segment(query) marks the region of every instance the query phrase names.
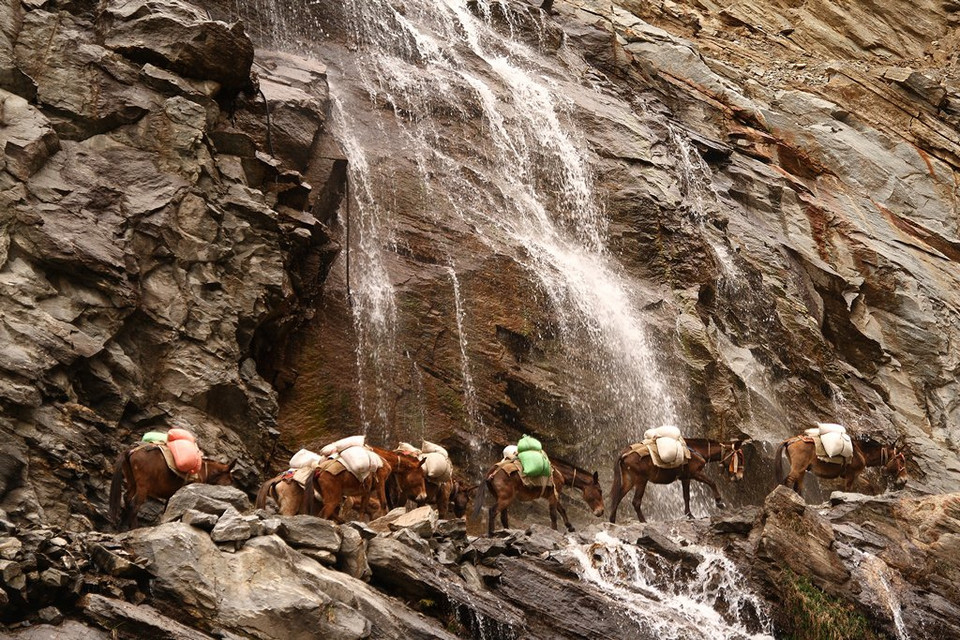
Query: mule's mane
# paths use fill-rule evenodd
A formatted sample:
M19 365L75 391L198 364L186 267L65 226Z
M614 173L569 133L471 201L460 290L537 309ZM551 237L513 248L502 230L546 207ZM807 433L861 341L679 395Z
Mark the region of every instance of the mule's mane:
M575 488L581 488L589 482L587 481L592 481L593 476L592 472L561 459L551 457L550 462L564 477L565 481L571 480Z

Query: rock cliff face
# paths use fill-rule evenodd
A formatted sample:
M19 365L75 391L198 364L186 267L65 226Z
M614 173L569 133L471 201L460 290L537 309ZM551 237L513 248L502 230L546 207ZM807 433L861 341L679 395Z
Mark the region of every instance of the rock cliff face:
M602 637L617 628L647 629L616 594L658 601L648 582L616 582L624 562L647 556L656 588L669 591L678 575L694 576L719 547L740 569L709 606L736 616L745 633L797 631L820 613L858 635L952 638L958 631L956 551L959 429L960 71L960 6L952 1L844 6L823 2L555 2L551 15L526 2L211 3L206 11L184 2L0 0L0 584L0 624L69 622L17 631L25 639L56 633L95 638L99 628L178 638L328 634L332 637ZM691 523L599 528L569 540L535 528L488 540L468 538L461 523L419 522L391 533L250 513L242 494L183 507L159 528L105 535L107 487L115 456L152 428L186 426L213 456L241 458L237 480L248 491L299 447L364 430L382 443L424 437L447 444L464 474L474 476L523 431L536 434L554 454L607 474L616 451L646 428L669 419L698 436L753 438L745 483L720 487L737 512ZM816 510L774 486L768 446L821 419L845 423L858 434L908 442L912 493L869 499L840 495ZM262 592L230 581L237 566ZM869 473L861 489L883 490L883 480ZM582 625L597 610L612 627Z
M582 138L596 197L604 206L607 248L626 275L658 376L685 431L720 437L751 436L759 444L777 442L816 421L840 421L859 434L910 443L913 480L933 490L957 489L957 258L958 76L956 54L957 9L953 3L925 2L909 15L878 3L843 9L821 3L741 2L727 8L710 2L559 2L549 18L522 3L467 3L474 13L535 52L529 63L563 90L558 112ZM665 415L649 388L611 399L608 389L626 374L589 353L589 337L570 340L568 317L578 300L552 298L527 248L518 248L463 210L489 208L511 218L510 193L485 200L469 196L510 179L487 168L503 162L483 100L447 77L437 86L430 77L450 72L425 43L417 52L401 47L393 74L370 62L397 41L409 45L393 22L396 7L314 7L311 16L324 32L301 29L279 2L264 19L335 68L337 92L375 177L368 182L388 221L357 235L381 233L378 262L395 296L389 335L376 334L379 309L357 292L363 247L355 238L353 308L347 304L345 273L339 269L318 321L309 327L291 361L302 377L281 402L281 425L290 441L348 433L360 423L382 438L433 436L461 451L476 451L476 433L500 446L528 430L542 437L554 452L604 472L613 451ZM491 60L450 46L447 64L490 85ZM441 29L425 7L413 2L405 13L426 41ZM362 37L365 15L383 12L379 46ZM542 167L517 166L549 194L550 157ZM766 488L774 484L762 462L773 450L758 446L752 458ZM505 102L503 125L526 107ZM562 217L564 204L544 195L545 207ZM492 448L469 458L478 467L494 455ZM344 345L359 346L362 358L343 357ZM430 159L432 144L454 168ZM617 400L634 408L608 411ZM363 359L377 346L377 364Z
M1 403L0 502L10 518L35 522L63 522L78 531L102 525L106 483L116 454L153 426L183 426L196 432L210 455L243 457L242 477L252 486L275 443L278 385L285 375L272 355L315 301L337 248L326 229L342 192L343 164L326 150L324 65L265 51L257 54L259 90L255 89L253 46L239 25L211 21L205 12L185 3L28 3L12 1L2 4L0 136L5 153L0 178L0 273L4 294L0 303L0 399Z

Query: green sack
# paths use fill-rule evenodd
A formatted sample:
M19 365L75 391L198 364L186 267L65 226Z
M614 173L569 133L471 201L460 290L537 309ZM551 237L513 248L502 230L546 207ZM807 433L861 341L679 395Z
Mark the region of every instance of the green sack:
M550 476L552 472L550 463L547 455L542 451L525 451L519 453L518 456L522 466L524 475L532 477L545 477Z
M163 432L158 432L154 431L152 432L148 432L144 434L141 441L148 443L167 443L167 433Z
M542 446L539 441L531 436L525 435L518 441L517 448L520 453L527 451L542 451Z

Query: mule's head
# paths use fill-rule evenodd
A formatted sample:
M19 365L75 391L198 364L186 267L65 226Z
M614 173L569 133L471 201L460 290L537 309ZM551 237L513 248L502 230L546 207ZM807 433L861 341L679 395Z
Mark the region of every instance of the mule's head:
M721 459L724 470L729 480L738 482L743 479L745 468L745 455L742 446L745 441L735 441L728 444L722 444L721 447L725 450ZM730 447L729 452L725 447Z
M459 518L464 517L469 507L469 503L474 493L479 485L468 487L456 479L453 484L453 488L450 495L450 501L455 516Z
M418 459L411 455L400 454L398 467L394 472L403 495L419 504L423 504L427 500L426 475L423 466L425 459Z
M237 458L228 463L223 463L208 459L204 459L203 465L206 470L206 479L203 481L208 484L226 486L234 484L232 472L237 462Z
M883 472L887 475L892 477L895 485L901 487L906 484L909 478L906 466L905 455L905 450L895 446L890 448L889 460L883 467Z
M598 472L595 471L590 481L585 484L582 491L583 498L596 517L603 517L604 513L604 504L601 484L600 484Z

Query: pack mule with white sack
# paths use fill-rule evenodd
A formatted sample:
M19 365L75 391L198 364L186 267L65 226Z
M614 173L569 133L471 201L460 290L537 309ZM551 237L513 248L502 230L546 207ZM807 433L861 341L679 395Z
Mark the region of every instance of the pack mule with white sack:
M619 503L630 491L635 490L632 502L639 521L645 522L641 507L646 487L649 482L657 484L670 484L677 480L681 480L686 517L694 518L690 508L690 480L696 480L711 487L717 508L725 507L715 483L703 471L706 461L703 456L687 447L678 428L670 424L647 430L641 442L633 444L622 451L615 465L613 485L611 491L611 507L610 522L615 522Z
M367 507L371 494L376 492L381 504L387 504L384 492L385 480L391 469L378 454L365 444L365 436L353 436L336 441L322 448L318 454L323 457L313 469L309 479L305 483L300 512L316 515L316 494L320 495L321 517L341 522L340 507L345 497L359 497L359 510L361 514L367 515Z
M304 487L311 478L316 467L326 458L318 453L305 449L301 449L291 457L287 470L265 481L258 492L255 504L256 508L263 509L267 507L268 501L272 499L277 504L277 512L281 515L296 515L300 512L302 507Z
M399 443L398 450L417 457L421 460L425 478L426 497L424 502L434 506L437 510L440 518L445 519L450 506L451 498L454 486L454 467L450 459L448 451L442 446L423 439L419 448L405 442Z
M791 468L781 484L793 488L798 494L802 494L804 476L807 470L824 479L842 479L844 491L852 491L857 476L868 466L877 466L900 482L906 482L906 468L903 453L896 445L889 447L871 440L855 441L847 434L845 427L834 423L818 423L816 427L805 430L803 434L785 440L778 448L775 455L775 472L778 479L782 474L782 454L785 453Z

